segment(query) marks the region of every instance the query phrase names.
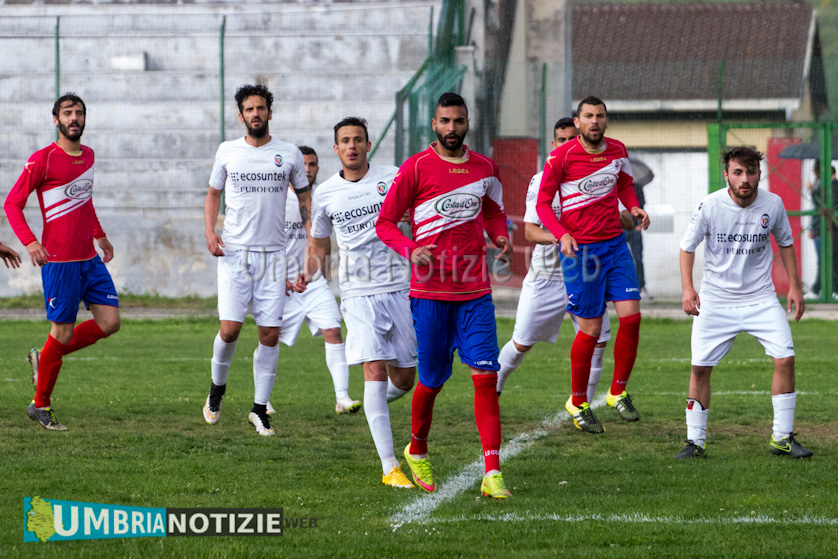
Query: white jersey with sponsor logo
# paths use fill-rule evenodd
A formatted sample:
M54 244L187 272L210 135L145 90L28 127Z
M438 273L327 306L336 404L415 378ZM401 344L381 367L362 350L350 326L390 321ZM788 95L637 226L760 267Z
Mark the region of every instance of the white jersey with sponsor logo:
M680 248L686 252L693 253L701 242L705 240L705 256L704 273L700 288L701 303L713 306L745 306L777 298L771 276L772 260L771 234L780 248L793 245L793 236L786 211L780 197L764 189L759 189L755 201L746 208L742 208L731 199L727 188L713 193L705 197L692 217L689 226L680 243Z
M313 198L311 235L315 238L328 238L334 226L340 254L339 284L342 298L400 291L409 288L410 270L407 260L388 248L377 236L375 226L385 196L398 171L396 167L371 164L366 175L357 182L346 181L339 172L317 187Z
M293 185L294 189L301 191L308 188L303 156L297 145L274 138L261 147L250 146L243 138L222 143L217 151L209 183L212 188L225 191L226 212L222 237L226 249L233 250L256 248L269 251L280 250L286 246L285 213L288 185Z
M286 243L285 251L287 264L286 268L287 274L287 279L294 281L298 275L302 272L303 262L305 255L305 249L308 241L304 224L300 212L298 198L293 188L288 189L285 213ZM315 278L322 277L319 270Z

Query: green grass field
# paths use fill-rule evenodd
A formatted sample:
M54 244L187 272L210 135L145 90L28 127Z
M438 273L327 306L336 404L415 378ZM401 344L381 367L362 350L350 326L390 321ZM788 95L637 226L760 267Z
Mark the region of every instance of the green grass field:
M502 503L479 498L480 446L473 418L472 385L461 365L438 398L429 448L440 490L436 495L387 488L380 484L380 466L363 414L337 417L321 341L303 332L295 348L282 348L274 395L276 438L259 438L246 421L252 398L251 356L257 334L252 322L245 326L231 372L220 424L205 425L200 410L209 385L209 358L216 321L126 322L117 336L67 357L53 400L59 419L71 428L67 433L45 432L24 415L32 393L25 351L43 342L47 323L9 322L0 324L0 557L212 558L315 557L700 557L835 557L838 552L838 477L836 404L838 359L836 322L805 321L795 325L799 395L795 426L801 442L816 453L809 461L794 461L768 454L771 421L770 362L756 341L744 335L714 374L707 461L673 461L685 438L684 401L688 378L690 322L647 319L643 324L640 352L630 388L642 418L637 424L622 424L614 411L604 406L597 413L608 431L595 437L577 431L561 412L569 390L569 323L563 326L559 345L539 344L511 379L501 399L505 448L504 477L514 497ZM284 537L148 538L22 544L22 497L36 497L145 507L284 508L286 525ZM390 405L397 450L409 441L410 397ZM363 393L361 370L353 368L349 393L358 399ZM498 320L501 344L510 337L513 321ZM287 525L298 518L316 518L316 528ZM608 355L604 377L609 379L613 361Z

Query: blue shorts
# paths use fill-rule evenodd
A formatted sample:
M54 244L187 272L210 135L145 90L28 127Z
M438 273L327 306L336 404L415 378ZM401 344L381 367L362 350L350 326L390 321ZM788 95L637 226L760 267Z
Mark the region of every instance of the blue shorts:
M443 301L411 298L411 307L417 339L418 371L420 382L429 388L439 388L452 374L453 351L457 350L462 363L474 368L489 371L499 371L495 310L490 293L479 298L466 301Z
M52 322L65 323L75 323L80 302L84 301L87 308L91 304L97 304L118 307L118 297L111 277L100 257L97 255L90 260L69 262L49 262L41 268L47 319Z
M568 299L567 312L582 318L595 318L603 315L607 301L640 300L637 275L632 257L627 245L625 235L621 234L613 239L589 244L580 244L575 257L560 256Z

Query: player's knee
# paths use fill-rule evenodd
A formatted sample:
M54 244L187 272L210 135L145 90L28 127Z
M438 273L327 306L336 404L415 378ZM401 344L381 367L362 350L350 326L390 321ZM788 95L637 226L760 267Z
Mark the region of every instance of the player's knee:
M111 336L120 330L121 326L121 321L118 315L116 317L107 321L100 325L100 328L105 335L105 337Z
M323 337L325 342L331 344L339 344L343 342L340 328L332 328L328 329L322 330Z
M783 358L775 359L775 369L782 373L790 374L794 375L794 366L795 360L794 356L790 356Z
M220 330L219 335L222 340L225 344L236 342L239 336L239 331L228 331Z
M710 375L712 371L712 367L704 366L691 366L691 375L699 381L704 381L709 380Z
M395 386L399 389L406 392L411 390L415 383L415 374L410 374L404 375L396 379L392 379Z
M279 331L258 336L261 345L268 347L273 347L277 345L279 341Z
M513 343L516 349L519 353L525 353L529 351L532 347L533 346L529 346L518 344L519 343L513 341Z

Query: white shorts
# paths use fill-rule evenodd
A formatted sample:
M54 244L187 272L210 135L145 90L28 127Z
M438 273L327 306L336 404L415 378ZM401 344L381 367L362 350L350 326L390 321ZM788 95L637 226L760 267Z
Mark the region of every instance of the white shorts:
M384 361L401 368L415 367L417 363L417 344L407 289L402 291L353 297L342 300L340 307L347 327L346 348L346 357L349 365L357 365L365 362Z
M786 314L779 301L775 299L758 304L738 307L716 307L702 306L693 321L691 340L691 364L697 366L716 366L732 347L736 336L741 332L745 332L757 338L765 349L766 355L779 359L794 356L794 348L790 328Z
M243 323L249 303L251 305L254 318L259 326L270 327L277 327L281 326L285 301L285 251L264 252L248 251L229 251L223 256L218 258L217 276L218 280L218 304L219 320ZM246 267L243 259L247 258Z
M337 303L326 279L322 277L309 284L303 293L291 292L286 298L279 341L288 346L294 346L303 322L307 324L312 335L317 337L324 329L341 328L341 318Z
M515 343L524 346L532 346L539 342L555 343L564 317L566 313L567 297L564 282L559 280L535 279L526 278L523 282L516 314L516 320L512 338ZM599 343L605 342L611 339L608 311L606 307ZM571 315L577 332L578 328L576 317Z

